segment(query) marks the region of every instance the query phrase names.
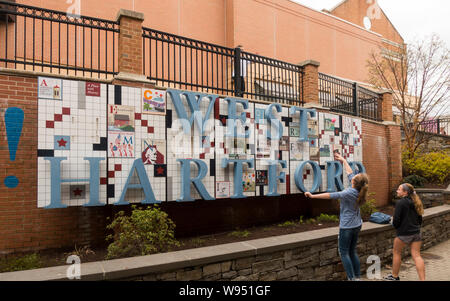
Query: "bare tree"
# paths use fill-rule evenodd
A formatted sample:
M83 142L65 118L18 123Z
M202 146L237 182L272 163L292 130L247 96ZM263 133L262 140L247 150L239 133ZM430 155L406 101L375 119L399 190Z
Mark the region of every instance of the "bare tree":
M425 39L394 50L383 49L378 53L372 53L368 63L370 83L381 89L386 89L393 93L393 105L400 113L405 139L405 148L410 158L414 157L415 153L426 140L424 134L419 132L421 123L427 120L434 119L449 109L450 97L450 52L443 41L434 33L431 37Z

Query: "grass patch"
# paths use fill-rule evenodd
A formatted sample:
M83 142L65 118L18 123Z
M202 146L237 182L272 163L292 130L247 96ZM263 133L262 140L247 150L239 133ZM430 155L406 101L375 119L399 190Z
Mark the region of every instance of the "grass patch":
M278 227L287 227L292 226L296 224L294 221L285 221L284 223L278 224Z
M234 231L227 235L234 237L242 238L247 237L250 235L250 232L246 230L240 231L241 230L238 230Z
M205 240L200 238L194 238L190 240L190 244L191 243L196 246L200 246L204 244L205 242Z
M321 223L328 222L339 222L339 220L338 216L334 215L323 214L323 213L318 217L317 218L317 222Z
M308 224L316 224L316 220L314 218L310 218L306 220L305 223Z

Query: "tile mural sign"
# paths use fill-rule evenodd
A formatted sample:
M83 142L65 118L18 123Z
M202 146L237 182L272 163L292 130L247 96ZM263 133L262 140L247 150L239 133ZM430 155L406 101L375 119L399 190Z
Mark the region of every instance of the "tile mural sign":
M38 118L38 208L64 208L70 206L100 206L108 204L123 205L134 203L148 204L169 201L194 201L200 199L238 198L301 193L305 191L337 191L343 188L339 175L327 167L329 162L334 162L333 151L338 149L356 171L365 172L362 162L361 119L296 107L257 103L246 99L220 96L206 93L169 89L165 91L72 80L39 77Z

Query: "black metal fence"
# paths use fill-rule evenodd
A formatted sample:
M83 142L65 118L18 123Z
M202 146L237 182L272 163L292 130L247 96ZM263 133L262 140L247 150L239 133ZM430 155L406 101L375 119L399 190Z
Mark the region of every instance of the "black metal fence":
M323 106L327 107L336 112L352 115L374 120L380 120L381 118L378 107L378 103L380 96L379 94L365 88L361 87L356 83L343 80L321 73L319 73L319 101Z
M118 70L117 58L119 25L118 22L89 17L74 15L62 12L3 1L0 1L0 67L73 75L106 78L112 77Z
M143 27L143 71L147 78L154 81L158 84L175 88L216 93L226 95L231 95L293 105L303 105L302 93L303 71L299 66L254 54L244 52L239 48L229 48Z
M235 70L238 77L233 77L234 81L237 78L236 95L250 98L260 100L298 106L303 105L303 68L297 65L245 52L241 52L238 47L235 51Z
M429 133L437 134L450 136L450 118L437 118L439 119L425 120L419 123L419 131L421 131Z
M234 88L227 75L232 73L234 53L232 49L163 32L143 27L143 71L147 78L156 82L160 85L164 85L175 88L209 92L227 95L232 95L234 92Z

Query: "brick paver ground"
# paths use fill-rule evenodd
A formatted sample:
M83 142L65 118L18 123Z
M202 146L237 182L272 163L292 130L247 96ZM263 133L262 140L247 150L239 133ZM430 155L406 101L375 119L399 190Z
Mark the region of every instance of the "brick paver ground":
M425 263L425 277L427 281L450 281L450 240L438 244L428 249L420 251ZM419 280L413 259L410 257L402 258L402 263L399 275L401 281L417 281ZM391 273L391 263L383 268L382 267L381 278ZM362 278L366 278L365 274Z

